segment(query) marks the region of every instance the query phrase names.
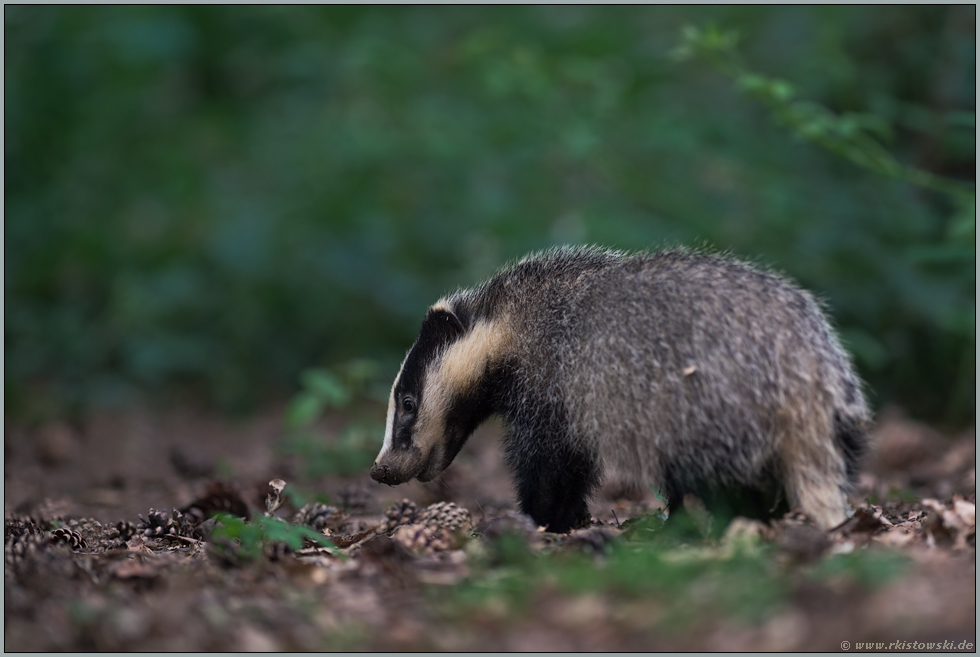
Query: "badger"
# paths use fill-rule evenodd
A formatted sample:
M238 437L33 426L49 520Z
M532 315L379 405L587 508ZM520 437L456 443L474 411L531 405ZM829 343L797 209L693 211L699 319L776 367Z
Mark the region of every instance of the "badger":
M682 507L685 494L733 490L766 491L775 486L783 500L827 530L845 520L870 421L861 383L818 302L784 277L723 255L680 249L630 254L593 247L563 247L527 256L474 288L457 290L431 305L396 377L389 398L383 446L370 471L373 479L393 486L414 479L429 482L449 466L474 430L493 414L504 420L504 459L513 476L519 508L548 531L562 533L590 522L588 500L606 476L628 486L660 489L671 513Z

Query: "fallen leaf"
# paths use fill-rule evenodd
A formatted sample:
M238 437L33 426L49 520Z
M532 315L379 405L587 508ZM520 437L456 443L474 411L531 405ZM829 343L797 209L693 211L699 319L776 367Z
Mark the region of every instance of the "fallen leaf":
M146 547L143 537L139 535L134 536L126 542L127 549L133 552L151 553L154 551L147 546Z
M286 485L285 481L281 479L274 479L269 482L270 490L267 495L265 501L267 512L270 515L275 512L278 508L282 506L283 502L280 495Z
M964 500L958 496L954 496L953 501L953 510L963 523L968 527L975 527L976 522L975 513L975 504Z
M953 500L954 509L947 509L943 503L931 498L922 500L922 504L931 511L926 520L926 529L930 546L952 542L954 549L965 549L969 547L968 542L969 535L975 536L975 505L958 497Z
M874 537L875 543L892 547L900 547L910 544L915 538L915 533L901 529L897 529L892 531L884 532Z

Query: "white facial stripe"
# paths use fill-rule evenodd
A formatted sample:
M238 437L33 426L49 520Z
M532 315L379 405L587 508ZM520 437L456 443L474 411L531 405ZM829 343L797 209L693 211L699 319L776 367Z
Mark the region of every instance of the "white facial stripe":
M386 419L386 429L382 448L378 456L374 461L377 462L391 449L393 438L393 428L395 412L395 401L394 392L402 373L408 355L407 353L400 367L399 371L394 380L389 397L389 401Z
M452 309L448 303L445 297L440 299L434 304L430 307L429 311L443 311L452 312Z
M386 428L383 445L382 452L383 453L391 448L393 437L393 427L395 410L394 389L394 384L390 393L386 420Z

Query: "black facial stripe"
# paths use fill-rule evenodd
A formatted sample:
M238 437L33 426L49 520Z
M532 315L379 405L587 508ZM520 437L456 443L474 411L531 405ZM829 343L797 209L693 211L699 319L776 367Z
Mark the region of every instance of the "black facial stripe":
M420 409L423 403L423 387L426 367L439 357L440 353L466 332L458 317L448 310L438 309L430 309L422 323L419 334L404 363L394 391L393 448L410 448L412 441L412 432ZM411 396L415 405L415 412L405 413L403 403L406 396Z
M412 446L412 434L416 419L414 415L409 418L403 417L396 412L393 429L392 442L392 447L396 449L406 449Z
M462 335L464 328L457 317L447 310L430 310L423 321L419 334L403 366L396 390L396 404L401 403L401 395L412 394L419 401L426 366L434 360L442 350Z

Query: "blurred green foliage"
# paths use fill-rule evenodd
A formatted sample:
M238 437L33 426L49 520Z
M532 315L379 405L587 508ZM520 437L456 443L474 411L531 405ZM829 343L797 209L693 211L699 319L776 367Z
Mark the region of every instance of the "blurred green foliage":
M810 574L811 578L817 581L825 581L835 579L849 579L868 589L882 586L904 574L909 564L909 558L903 554L891 551L877 552L864 549L832 556L821 561Z
M816 103L795 98L794 87L784 80L771 79L746 69L737 49L739 38L737 32L709 25L703 29L687 25L682 31L683 42L672 54L677 61L687 61L698 54L734 80L741 89L754 95L769 107L778 123L788 127L799 136L842 156L859 166L948 195L965 210L975 211L975 185L944 178L914 167L903 165L882 146L874 136L874 132L888 131L877 116L852 113L838 115ZM970 224L963 221L963 226L969 230ZM954 233L963 231L957 226Z
M826 556L810 564L791 563L775 548L755 537L728 538L721 540L693 536L689 527L664 522L657 516L636 519L643 532L628 531L610 542L600 556L566 548L535 553L519 535L506 533L486 542L484 551L471 550L472 575L455 587L448 598L441 590L433 596L449 617L471 616L487 609L505 610L515 618L521 618L530 607L539 606L547 592L557 590L571 595L600 594L611 600L652 600L665 602L659 615L650 619L651 631L684 631L708 615L756 622L771 615L809 583L844 585L866 590L882 587L906 573L910 559L895 552L877 549L858 549L849 554Z
M284 417L284 435L277 448L281 455L299 455L303 477L314 478L330 475L345 475L364 472L369 467L381 447L385 427L376 416L377 406L364 404L371 399L378 403L387 401L389 380L380 378L381 368L374 360L356 359L331 369L313 368L304 371L301 376L302 388L291 400ZM319 430L317 424L327 409L342 412L347 420L341 430L334 432Z
M775 101L804 98L828 112L805 115L829 136L870 135L897 164L947 179L975 179L975 6L669 7L5 6L5 395L7 414L27 418L178 393L238 409L292 391L302 370L371 355L390 379L414 335L425 307L448 289L472 284L511 258L558 243L589 242L629 249L704 242L785 271L826 300L878 403L897 402L920 416L958 425L975 416L975 204L864 168L786 130L775 108L740 94L741 88ZM739 52L756 78L732 81L698 60L678 63L670 54L685 43L685 26L709 24L737 30Z

